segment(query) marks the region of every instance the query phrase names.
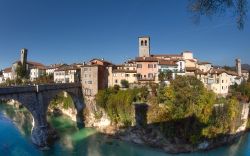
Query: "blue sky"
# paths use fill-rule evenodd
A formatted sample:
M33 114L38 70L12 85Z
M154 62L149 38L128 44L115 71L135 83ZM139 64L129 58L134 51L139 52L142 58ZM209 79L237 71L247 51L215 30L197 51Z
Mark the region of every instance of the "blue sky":
M193 51L195 57L203 61L209 61L215 64L224 65L224 64L233 65L236 57L241 58L243 63L250 63L250 29L249 12L244 31L239 31L235 23L235 19L233 14L215 16L211 19L206 17L202 18L200 24L195 24L192 20L192 15L187 10L187 1L165 0L35 0L0 0L0 69L6 67L19 58L19 50L24 47L29 50L28 59L46 64L61 63L83 62L93 58L104 58L115 63L120 63L129 58L132 58L138 55L138 48L137 40L140 35L151 35L151 53L158 54L178 54L185 50Z

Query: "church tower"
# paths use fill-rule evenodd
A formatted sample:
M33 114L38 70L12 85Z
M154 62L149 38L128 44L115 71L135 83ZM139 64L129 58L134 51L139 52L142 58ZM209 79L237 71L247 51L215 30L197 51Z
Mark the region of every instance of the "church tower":
M242 76L241 69L241 60L240 59L236 59L236 71L238 74L238 76Z
M150 37L148 36L141 36L143 37L139 37L139 57L150 57Z
M27 56L28 50L24 48L22 49L21 50L21 56L20 60L22 65L26 65L27 63Z

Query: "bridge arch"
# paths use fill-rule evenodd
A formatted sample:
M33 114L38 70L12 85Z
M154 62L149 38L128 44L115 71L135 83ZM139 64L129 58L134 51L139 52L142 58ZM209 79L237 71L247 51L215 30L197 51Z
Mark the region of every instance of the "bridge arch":
M48 93L43 93L46 94L42 96L46 96L47 99L45 103L46 112L47 112L50 105L51 105L51 101L61 93L66 93L68 97L69 96L70 96L74 105L74 107L76 111L76 122L81 123L79 124L84 124L83 111L85 107L85 105L83 97L81 92L79 92L76 90L68 89L70 90L64 89L66 90L57 90L50 92L46 95Z
M12 87L0 88L0 99L13 99L19 102L30 111L34 119L34 125L32 131L32 135L31 133L33 143L40 147L48 147L57 137L56 131L50 125L47 120L47 112L50 101L60 92L65 91L72 97L75 107L77 111L77 122L83 123L83 114L84 104L82 91L81 84L54 84L50 85L40 85L32 86Z

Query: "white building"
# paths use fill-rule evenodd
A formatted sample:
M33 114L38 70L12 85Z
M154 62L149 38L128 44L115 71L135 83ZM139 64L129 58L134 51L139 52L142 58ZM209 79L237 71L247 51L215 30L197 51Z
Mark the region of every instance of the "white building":
M10 67L6 68L3 70L3 81L7 81L5 80L9 79L11 80L13 77L12 72L12 68Z
M54 71L54 82L57 83L73 83L80 82L80 68L79 68L75 66L63 65L65 66L63 66L59 68Z
M181 76L185 75L185 61L183 60L172 61L168 60L159 60L158 65L159 72L168 73L166 72L171 72L172 74L172 78L175 79L176 75L183 75Z
M30 70L30 80L33 81L34 81L38 78L46 74L46 68L41 66L36 66L38 67L32 67Z

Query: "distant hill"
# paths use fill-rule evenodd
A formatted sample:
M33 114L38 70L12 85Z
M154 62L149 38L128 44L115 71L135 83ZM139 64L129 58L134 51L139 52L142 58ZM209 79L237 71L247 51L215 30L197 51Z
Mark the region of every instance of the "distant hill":
M243 70L247 70L250 71L250 65L248 64L242 64L242 68Z
M227 70L230 70L235 71L236 69L236 67L234 66L213 66L216 68L223 68ZM248 64L242 64L242 70L248 70L250 73L250 65Z

